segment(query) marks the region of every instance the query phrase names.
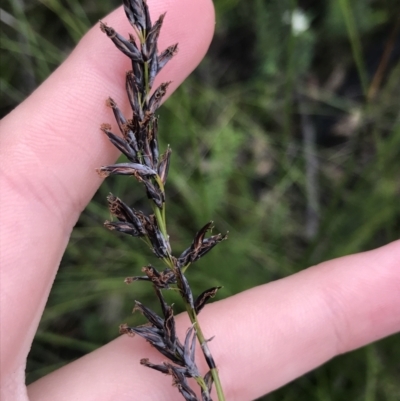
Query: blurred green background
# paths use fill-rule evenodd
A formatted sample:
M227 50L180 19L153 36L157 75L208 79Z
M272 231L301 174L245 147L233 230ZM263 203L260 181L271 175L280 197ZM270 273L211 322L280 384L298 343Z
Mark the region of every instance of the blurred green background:
M400 156L400 2L396 0L301 0L216 0L217 20L215 37L207 57L196 71L160 110L162 148L169 142L174 150L167 191L169 232L177 253L187 247L195 231L209 220L215 220L217 231L229 231L229 241L222 243L189 272L189 279L196 293L215 285L224 285L217 298L226 297L254 286L289 275L321 261L377 247L398 238L400 226L399 178ZM29 357L27 380L31 382L115 338L121 321L138 325L141 317L129 315L135 298L156 309L152 290L146 284L124 285L123 278L140 272L140 267L150 262L159 265L140 242L108 232L101 224L109 217L105 199L110 191L139 208L145 208L146 200L138 186L130 180L116 177L106 181L82 215L73 233L58 274ZM4 0L1 13L1 116L5 115L28 95L62 62L89 27L120 3L115 0L100 3L90 0ZM262 399L269 401L339 401L344 400L395 401L400 399L400 337L397 335L336 359Z

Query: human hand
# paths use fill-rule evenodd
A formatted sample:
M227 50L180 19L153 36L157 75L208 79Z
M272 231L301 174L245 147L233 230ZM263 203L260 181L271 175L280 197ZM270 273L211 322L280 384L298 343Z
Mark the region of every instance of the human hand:
M86 36L68 59L36 92L2 121L0 129L2 226L1 231L1 400L26 400L28 393L31 401L90 400L171 400L179 397L168 378L140 365L138 360L147 357L156 362L163 359L141 339L122 336L107 345L29 386L27 394L24 384L25 361L57 269L73 226L101 182L94 172L98 166L112 163L118 157L114 149L99 132L99 126L110 114L103 101L110 94L119 105L126 104L123 73L129 68L124 58L95 26ZM400 241L376 250L327 262L287 278L261 286L206 307L201 315L203 330L216 336L210 346L218 365L227 400L252 400L288 382L339 354L361 346L400 330ZM179 42L180 52L159 75L173 81L169 89L175 89L200 61L211 41L214 19L211 3L207 0L192 2L176 0L167 5L161 0L149 2L154 17L168 10L161 38L161 46ZM122 33L130 29L120 8L104 20ZM182 334L189 323L182 315L178 320Z

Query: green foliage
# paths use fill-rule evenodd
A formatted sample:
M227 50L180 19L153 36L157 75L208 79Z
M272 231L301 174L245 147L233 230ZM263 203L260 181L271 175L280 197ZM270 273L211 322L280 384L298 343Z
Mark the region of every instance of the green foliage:
M390 60L377 87L376 95L366 101L360 96L363 90L358 77L363 74L367 92L371 87L378 68L367 60L381 61L395 25L396 3L327 0L302 9L296 1L258 1L216 0L217 22L215 39L208 55L200 67L161 109L160 124L162 147L170 144L173 151L168 190L167 220L172 243L178 251L186 248L197 229L213 219L219 232L229 231L229 240L216 247L205 260L191 266L188 276L195 291L218 285L224 286L216 298L226 297L256 285L280 278L327 259L374 248L398 238L400 214L398 170L400 166L400 126L398 113L400 72L399 58ZM141 317L129 315L135 298L150 306L154 303L152 291L140 283L124 285L123 278L139 273L140 267L150 262L157 266L157 261L140 242L109 232L102 227L103 220L109 218L105 198L111 191L139 209L145 204L136 182L112 177L105 182L83 214L73 233L44 314L28 363L28 381L32 381L116 337L120 322L138 323ZM3 114L30 93L65 57L89 27L119 3L51 0L18 2L9 1L4 6L1 48L6 51L1 59L1 83L4 93L0 106ZM339 358L264 398L269 401L336 401L340 400L393 401L399 399L398 367L400 348L397 336ZM307 234L310 187L318 190L317 230ZM312 152L305 145L304 134L307 124L301 117L308 117L317 135ZM306 172L312 156L318 161L317 180L311 182ZM302 31L295 30L293 18L300 16L306 23ZM331 82L342 75L346 77L336 85ZM380 41L380 51L370 50ZM347 20L344 10L351 13Z

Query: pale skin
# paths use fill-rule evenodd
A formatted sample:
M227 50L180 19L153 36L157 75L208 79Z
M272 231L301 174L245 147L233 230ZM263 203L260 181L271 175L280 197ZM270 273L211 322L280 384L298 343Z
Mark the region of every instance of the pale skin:
M124 72L129 69L126 59L99 30L97 25L84 37L75 50L56 72L23 103L0 122L1 184L1 292L1 399L5 401L62 401L129 401L134 400L149 401L176 400L180 397L171 385L170 378L140 365L139 360L145 357L157 362L164 360L141 339L122 336L94 352L26 387L24 377L26 359L58 267L74 224L102 181L94 172L97 167L114 162L118 155L99 129L100 123L112 121L112 113L105 105L105 100L110 94L127 111L124 87ZM400 240L375 250L325 262L294 275L250 290L206 307L199 318L207 336L216 336L209 346L218 365L227 400L232 401L252 400L277 388L322 364L337 355L363 346L400 330ZM179 41L180 51L160 75L159 81L172 81L169 94L180 84L202 59L211 41L215 19L210 0L148 0L153 18L167 10L167 16L160 40L160 49ZM103 20L125 35L130 29L122 9L118 9ZM177 318L181 335L187 326L187 318L182 316Z

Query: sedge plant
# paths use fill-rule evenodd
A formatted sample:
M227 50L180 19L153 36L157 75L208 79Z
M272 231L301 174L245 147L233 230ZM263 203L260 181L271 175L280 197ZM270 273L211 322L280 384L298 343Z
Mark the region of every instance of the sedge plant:
M131 116L125 117L113 99L108 97L107 103L111 108L120 131L120 136L113 133L109 124L103 124L101 128L113 145L125 155L129 162L104 166L98 169L98 173L103 177L111 175L123 175L132 176L144 187L151 206L152 213L148 214L129 206L111 193L108 198L109 209L115 220L105 222L106 228L139 238L145 242L158 259L166 265L162 270L149 264L142 268L143 275L128 277L126 283L145 281L152 285L161 306L162 317L136 300L134 311L142 312L149 323L138 327L130 327L126 324L120 325L120 333L141 336L163 355L167 360L160 364L155 364L147 359L142 359L141 364L171 376L172 382L187 401L199 400L188 379L193 378L200 388L201 401L211 401L211 391L214 384L219 401L225 400L216 364L209 349L208 343L202 331L198 316L207 301L214 296L220 287L209 288L195 298L185 274L189 266L201 258L220 242L226 239L226 235L219 234L207 236L213 227L213 223L209 222L197 232L190 246L180 256L174 256L166 224L166 198L165 189L171 157L171 151L169 147L160 155L158 143L158 118L155 114L169 86L169 82L163 83L153 90L153 84L156 76L178 51L178 44L174 44L159 53L158 40L165 14L162 14L153 24L150 18L148 7L145 0L124 0L124 10L135 34L125 38L101 21L100 28L112 41L118 49L130 59L132 67L126 74L126 92L132 111ZM175 291L181 296L191 323L183 342L177 337L173 307L164 299L163 292L168 290ZM203 376L200 372L195 357L196 342L199 344L209 369Z

